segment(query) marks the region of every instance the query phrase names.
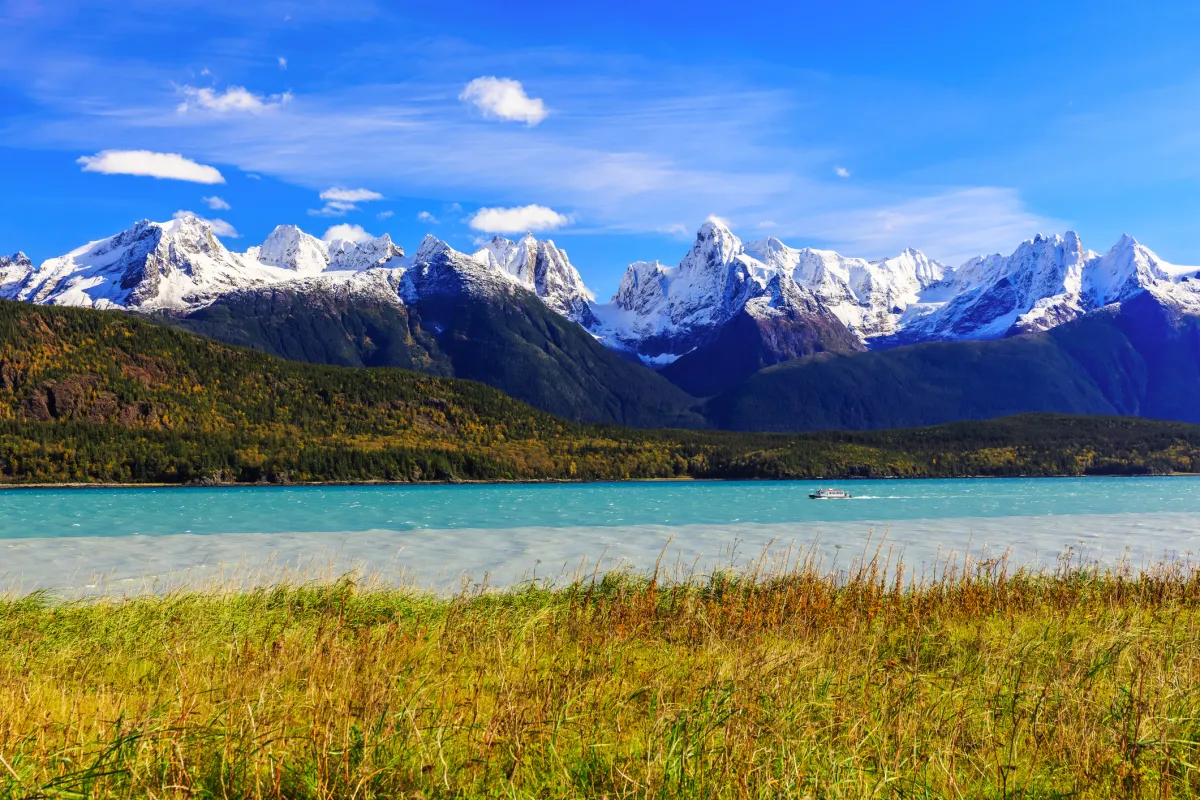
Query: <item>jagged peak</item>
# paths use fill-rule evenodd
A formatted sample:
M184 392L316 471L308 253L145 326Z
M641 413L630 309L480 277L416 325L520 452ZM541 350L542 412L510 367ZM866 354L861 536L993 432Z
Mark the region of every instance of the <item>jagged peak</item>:
M1143 247L1137 239L1128 233L1122 233L1110 250L1115 251L1125 249L1134 249Z
M440 254L448 252L451 253L456 252L446 242L436 237L432 234L426 234L415 253L413 259L415 263L423 263L431 260Z
M689 252L680 263L681 271L686 272L710 266L729 264L743 249L742 242L730 229L724 221L716 217L709 217L698 230L696 238Z
M269 242L293 241L302 240L311 240L319 243L323 246L323 242L315 236L304 231L294 224L282 224L276 226L267 236L264 240L264 246Z
M323 271L328 265L330 259L327 245L319 239L302 231L298 226L290 225L277 225L268 235L254 256L262 263L306 274L314 274Z

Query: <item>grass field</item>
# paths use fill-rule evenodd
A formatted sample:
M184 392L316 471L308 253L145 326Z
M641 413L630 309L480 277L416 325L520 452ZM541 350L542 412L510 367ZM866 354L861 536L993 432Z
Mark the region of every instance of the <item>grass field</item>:
M534 585L498 593L467 590L453 599L357 584L353 581L68 603L37 595L0 600L0 797L258 798L641 797L1190 797L1200 794L1200 573L1178 563L1136 574L1071 568L1032 574L991 561L914 584L875 563L835 578L809 564L670 581L614 573L553 591Z

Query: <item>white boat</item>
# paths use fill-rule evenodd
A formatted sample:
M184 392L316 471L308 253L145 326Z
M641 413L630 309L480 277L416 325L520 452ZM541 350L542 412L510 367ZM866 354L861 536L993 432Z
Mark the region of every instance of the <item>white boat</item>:
M808 496L812 499L851 499L852 495L844 490L838 489L828 489L822 488L817 490Z

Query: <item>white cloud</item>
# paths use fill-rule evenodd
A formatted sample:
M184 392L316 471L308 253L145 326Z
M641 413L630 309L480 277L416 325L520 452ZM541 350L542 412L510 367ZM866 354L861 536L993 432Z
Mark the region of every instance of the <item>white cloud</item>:
M477 78L469 82L459 96L459 100L473 104L486 116L504 120L524 122L531 126L538 124L548 115L542 99L528 97L521 83L512 79L490 76Z
M286 70L288 66L288 62L287 58L281 56L277 57L277 61L278 65L281 70Z
M361 226L353 224L338 224L328 228L322 238L327 242L331 242L337 240L344 240L354 242L361 242L374 238L371 234L365 231Z
M179 180L208 184L221 184L226 181L216 168L195 162L177 153L165 153L142 150L104 150L93 156L82 156L75 162L83 165L83 171L107 174L121 174Z
M436 225L439 224L439 220L431 213L427 211L422 211L417 214L417 220L424 223Z
M193 107L222 114L233 112L257 114L280 107L293 99L289 92L272 96L257 95L240 86L230 86L223 93L207 87L199 88L185 85L178 89L187 99L176 108L181 113L186 113Z
M726 228L732 228L731 223L726 219L714 214L709 214L705 221L708 222L714 223Z
M334 217L340 217L351 211L359 210L357 203L383 199L383 194L367 189L349 189L333 187L321 192L319 197L327 203L320 209L309 209L308 213L313 216Z
M211 210L229 210L233 207L229 203L222 198L214 195L215 196L206 196L201 198L208 206Z
M849 170L841 166L835 167L835 174L840 178L849 178L850 174Z
M219 218L208 219L200 216L191 211L183 210L178 210L173 216L174 219L195 218L210 225L214 234L220 237L233 238L240 238L240 234L236 230L233 225Z
M383 194L366 189L347 189L334 187L323 191L319 195L320 199L327 201L337 201L351 203L364 202L383 199Z
M460 203L455 202L450 204L446 208L447 212L452 214L461 213L463 209Z
M50 142L88 153L110 141L136 140L155 150L182 150L196 158L304 186L377 187L383 194L433 198L421 206L450 221L468 223L476 208L454 214L449 197L489 199L491 206L512 207L533 199L551 209L567 210L595 232L648 234L682 224L685 238L715 208L751 229L761 220L780 223L769 232L792 245L836 248L849 255L873 258L891 256L909 245L940 259L949 262L968 252L1006 250L1038 230L1061 230L1057 223L1031 211L1016 190L971 192L972 186L1005 186L1009 176L981 167L964 175L933 163L893 180L839 179L834 171L850 142L840 128L835 135L794 133L795 114L807 107L803 86L779 90L739 84L736 76L711 75L699 85L693 70L681 72L668 63L620 64L620 81L589 57L575 69L570 63L538 87L553 104L554 124L532 134L521 123L480 125L473 107L445 99L445 85L418 78L404 83L348 85L311 93L272 114L179 114L146 87L167 84L166 75L157 71L136 81L102 60L81 77L99 106L77 109L78 80L43 99L62 113L62 120L28 126L13 134L26 142ZM341 207L321 208L323 201L313 206L326 226L347 215L376 218ZM462 74L484 75L476 61L446 65ZM609 272L584 274L604 295ZM939 117L925 121L924 131L944 127ZM929 209L951 211L940 221ZM397 207L397 216L417 213Z
M388 210L380 212L375 216L380 220L385 220L391 218L395 212L391 210Z
M556 229L571 222L570 218L547 207L538 205L507 208L480 208L470 220L470 228L489 233L514 233Z
M350 211L357 211L359 207L352 203L347 203L335 201L325 204L321 209L308 209L307 213L312 216L327 217L343 217Z
M769 220L758 222L755 227L758 229L770 229L778 227L778 223L777 222Z

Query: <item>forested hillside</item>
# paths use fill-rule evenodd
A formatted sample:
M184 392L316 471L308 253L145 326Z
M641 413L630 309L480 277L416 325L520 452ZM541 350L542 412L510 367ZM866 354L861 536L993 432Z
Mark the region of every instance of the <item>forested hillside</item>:
M1047 331L997 340L929 343L867 353L825 354L791 361L757 372L737 388L709 400L704 408L709 424L721 429L771 431L896 428L1035 412L1124 415L1200 422L1200 321L1145 293L1115 306Z
M697 401L658 373L626 360L598 343L585 329L547 308L534 294L512 286L501 296L462 294L451 296L431 296L401 307L388 301L315 290L302 293L280 287L232 294L183 317L160 316L155 319L231 344L250 347L282 358L341 366L400 367L434 375L479 380L549 413L577 421L647 427L706 427L704 419L690 409Z
M229 346L119 313L0 302L0 482L242 482L479 480L617 480L635 478L761 478L1091 474L1135 474L1200 471L1200 426L1119 418L1040 415L899 431L789 435L669 430L646 431L570 423L530 407L482 384L393 369L350 369L292 362Z

